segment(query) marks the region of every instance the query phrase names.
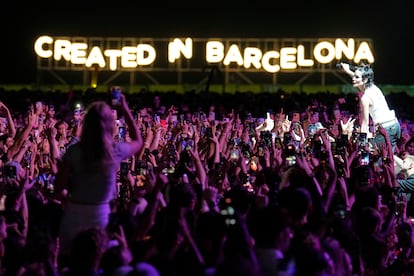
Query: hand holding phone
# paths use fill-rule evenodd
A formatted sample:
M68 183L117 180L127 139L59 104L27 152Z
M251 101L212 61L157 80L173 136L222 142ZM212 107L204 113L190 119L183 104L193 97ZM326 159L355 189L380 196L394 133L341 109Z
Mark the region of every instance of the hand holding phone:
M280 138L281 137L275 137L275 138L274 142L276 147L278 150L282 149L282 142Z
M148 171L148 163L147 165L146 161L140 160L141 161L136 161L135 168L134 170L136 175L146 175Z
M158 114L155 114L154 117L154 121L156 125L158 125L162 122L160 122L160 118Z
M313 138L315 135L317 131L316 125L314 124L309 124L308 129L308 134L310 138Z
M285 152L285 156L286 164L288 167L292 166L296 164L296 158L295 149L293 145L290 144L286 146Z
M205 132L205 136L208 138L212 138L213 137L212 128L211 127L207 127Z
M4 174L6 178L11 179L16 179L17 177L17 170L15 166L11 165L5 165L4 168Z
M358 141L358 145L360 150L364 150L367 144L367 133L361 132L360 134L359 132Z
M240 156L240 150L238 148L234 148L230 150L230 159L231 161L235 161L239 160Z
M122 126L118 128L118 137L120 141L125 141L126 137L126 127L124 126Z
M129 166L128 162L124 161L122 161L120 165L120 176L122 177L126 177L128 174L129 170Z
M121 105L121 96L122 90L120 86L112 86L110 89L110 95L111 103L112 107L116 107L115 108Z
M360 165L362 166L369 165L370 160L370 156L369 151L363 150L362 150L360 158Z

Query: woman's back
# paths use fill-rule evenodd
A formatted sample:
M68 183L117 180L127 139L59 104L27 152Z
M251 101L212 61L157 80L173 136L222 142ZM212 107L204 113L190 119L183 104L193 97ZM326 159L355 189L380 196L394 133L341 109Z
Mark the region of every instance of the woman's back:
M71 201L81 203L93 203L97 204L102 203L110 203L108 202L117 196L116 186L116 175L121 161L129 156L130 150L129 144L113 142L113 162L106 164L102 169L99 165L87 164L81 156L81 148L79 144L77 144L69 148L65 158L69 163L73 171L72 183L68 190L71 196Z

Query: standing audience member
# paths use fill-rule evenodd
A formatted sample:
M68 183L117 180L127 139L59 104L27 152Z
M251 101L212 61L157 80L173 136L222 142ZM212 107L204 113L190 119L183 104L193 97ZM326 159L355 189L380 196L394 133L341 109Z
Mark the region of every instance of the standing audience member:
M142 148L142 136L135 124L125 96L121 93L120 98L119 111L123 115L129 131L130 141L126 142L115 142L114 138L115 128L115 119L110 106L102 101L93 102L87 110L83 121L82 132L79 143L68 148L59 166L55 182L55 194L62 200L66 201L63 206L64 210L62 218L60 231L61 253L66 254L71 241L80 230L92 227L100 227L104 229L108 223L110 211L110 201L117 197L116 175L121 161L136 154Z

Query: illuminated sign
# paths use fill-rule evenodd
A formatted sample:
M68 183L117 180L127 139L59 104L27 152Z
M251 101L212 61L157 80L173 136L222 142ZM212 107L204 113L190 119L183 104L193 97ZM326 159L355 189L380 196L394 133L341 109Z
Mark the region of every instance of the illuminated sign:
M36 39L33 47L38 58L38 69L63 69L70 70L75 68L87 70L96 69L112 71L135 71L148 69L157 70L186 69L208 65L215 65L230 70L265 72L271 73L284 72L293 72L302 70L314 70L322 66L335 64L339 61L346 60L356 63L363 61L370 63L375 63L371 39L341 38L307 39L243 39L231 38L227 39L175 38L168 39L134 38L80 38L41 36Z

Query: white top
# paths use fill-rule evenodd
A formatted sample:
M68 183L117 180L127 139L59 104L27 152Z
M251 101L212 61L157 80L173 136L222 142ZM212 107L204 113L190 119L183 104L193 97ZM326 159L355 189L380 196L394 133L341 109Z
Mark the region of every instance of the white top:
M85 172L83 169L83 160L81 160L80 144L78 143L68 148L66 153L63 158L68 161L73 170L73 179L71 179L69 190L72 202L93 203L91 204L107 203L116 197L117 193L116 178L116 174L119 168L120 162L130 156L130 148L129 144L116 142L113 144L114 150L114 163L108 171Z
M390 110L387 102L384 95L381 91L377 86L373 84L370 87L366 88L362 97L363 98L367 98L372 103L369 107L369 112L370 116L374 123L374 125L384 123L392 120L396 118L394 110Z

